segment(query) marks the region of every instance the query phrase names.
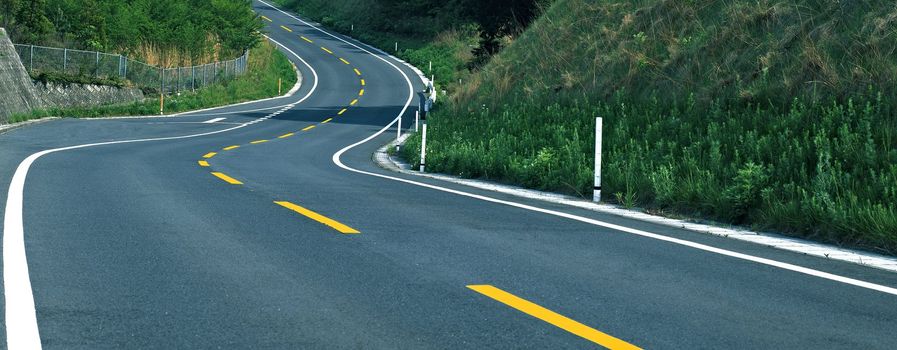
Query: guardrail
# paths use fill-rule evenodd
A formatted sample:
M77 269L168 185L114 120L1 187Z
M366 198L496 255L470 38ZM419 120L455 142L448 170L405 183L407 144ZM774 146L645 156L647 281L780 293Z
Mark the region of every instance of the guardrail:
M14 44L20 59L27 70L34 76L44 73L59 73L67 75L88 76L103 79L122 79L131 82L135 87L156 90L163 93L175 93L195 90L213 84L234 78L246 72L249 51L247 51L241 56L232 60L188 67L166 68L154 66L134 60L122 55L62 48L56 48L33 45Z

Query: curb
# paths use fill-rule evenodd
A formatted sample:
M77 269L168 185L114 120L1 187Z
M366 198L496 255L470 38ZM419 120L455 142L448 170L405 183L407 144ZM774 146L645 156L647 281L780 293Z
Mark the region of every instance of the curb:
M601 213L707 234L749 242L782 250L828 259L846 262L893 272L897 272L897 258L850 249L846 249L777 234L757 232L738 228L728 228L663 217L607 204L600 204L574 197L479 180L462 179L458 177L440 174L422 173L412 170L410 165L387 154L386 150L395 145L401 145L412 134L409 132L379 148L373 156L374 162L383 169L405 174L453 183L528 199L533 199L556 204L560 204Z

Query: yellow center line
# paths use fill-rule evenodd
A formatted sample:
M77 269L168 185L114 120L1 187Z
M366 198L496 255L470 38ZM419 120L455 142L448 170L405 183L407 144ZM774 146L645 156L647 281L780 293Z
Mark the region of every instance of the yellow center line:
M345 109L342 109L339 113L338 111L338 115L341 115L347 111L347 109L343 108Z
M220 172L212 172L211 174L226 182L230 184L237 185L239 185L244 184L243 183L231 177Z
M275 201L275 203L305 216L328 226L344 234L356 234L360 232L352 228L341 223L310 210L289 202L283 201Z
M349 65L351 64L346 60L343 58L339 58L341 62L342 61L344 64Z
M365 86L366 84L364 79L359 80L361 81L361 86Z
M283 139L284 138L290 137L294 135L294 133L288 133L283 135L282 135L277 138L279 138Z
M329 118L321 122L322 124L330 122L333 118Z
M293 32L293 30L283 25L280 26L280 27L289 32Z
M262 140L258 140L250 142L252 144L258 144L268 142L269 140L264 139Z
M350 105L355 105L358 101L358 99L354 99L351 103L350 101Z
M354 70L357 75L360 76L362 75L360 71L356 68Z
M302 129L301 131L307 131L312 129L315 128L315 125L309 125L311 126L307 126L307 127Z
M203 158L208 159L213 157L218 153L214 152L210 152L204 155L203 154Z
M333 54L333 52L328 49L324 47L321 47L322 50L330 54Z
M491 285L467 285L468 288L507 305L513 308L588 340L610 349L641 349L634 345L592 328L526 300L509 293Z
M364 93L365 90L364 89L360 89L359 94L357 95L362 96L364 95Z
M210 166L208 162L204 160L201 160L197 163L202 167L208 167Z
M241 147L238 145L234 145L230 146L223 148L224 151L227 151L235 149Z
M259 16L263 19L270 22L274 22L269 18L268 17L261 15L263 16Z
M313 43L313 41L303 36L299 36L302 37L300 38L309 43Z

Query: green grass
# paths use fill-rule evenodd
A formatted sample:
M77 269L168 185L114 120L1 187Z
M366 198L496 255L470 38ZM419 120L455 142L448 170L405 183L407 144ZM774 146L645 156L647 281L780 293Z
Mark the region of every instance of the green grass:
M179 96L165 96L165 113L167 114L219 106L277 96L278 92L278 79L282 79L282 90L286 91L295 84L297 77L291 62L279 51L275 49L273 45L263 42L251 51L248 63L248 70L246 74L233 80L206 87L193 93L183 93ZM148 96L146 100L137 103L93 107L55 108L34 111L30 113L10 116L9 121L13 123L46 117L62 117L89 118L109 116L142 115L150 115L159 114L159 97Z
M590 198L592 180L594 117L604 118L603 187L606 201L666 214L704 218L897 255L897 102L893 101L897 62L889 53L897 49L897 12L890 1L840 3L802 0L772 1L614 1L558 0L537 22L456 91L429 119L427 170L494 180ZM403 154L412 164L418 161L419 139L414 135L403 148Z

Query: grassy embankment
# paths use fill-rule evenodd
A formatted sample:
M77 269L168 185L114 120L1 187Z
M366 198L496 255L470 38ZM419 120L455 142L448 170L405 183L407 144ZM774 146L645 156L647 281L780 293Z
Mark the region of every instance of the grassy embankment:
M540 19L452 96L452 101L429 120L427 170L524 185L528 187L590 197L592 176L594 117L604 117L603 187L609 201L665 214L705 218L890 253L897 253L897 102L893 101L897 74L897 10L891 1L845 2L795 0L727 1L614 1L558 0ZM419 139L412 136L404 150L409 161L417 162Z
M278 79L282 79L282 90L287 91L295 84L297 77L291 62L271 44L261 41L250 53L247 73L235 79L206 87L195 92L185 92L178 96L165 96L165 113L167 114L212 107L276 96L278 92ZM57 108L34 111L28 114L13 115L9 118L12 123L49 116L85 118L128 115L148 115L159 114L159 98L149 98L145 101L128 104L91 107Z

